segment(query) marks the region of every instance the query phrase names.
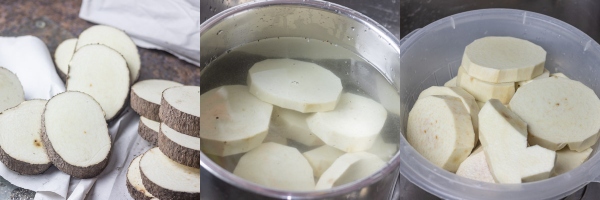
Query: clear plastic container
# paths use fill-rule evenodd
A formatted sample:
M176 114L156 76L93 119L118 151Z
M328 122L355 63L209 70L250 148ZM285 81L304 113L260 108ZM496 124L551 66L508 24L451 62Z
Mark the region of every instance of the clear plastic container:
M548 16L526 11L507 9L487 9L465 12L444 18L412 33L403 39L400 46L401 70L400 74L402 121L403 135L405 133L408 114L420 92L430 86L441 85L456 75L466 45L479 38L489 36L509 36L525 39L543 47L547 52L546 68L552 72L561 72L572 79L580 81L594 90L596 94L600 94L600 45L587 35L569 24ZM589 183L600 181L600 155L598 155L598 143L593 146L594 150L589 160L579 167L562 175L541 181L519 184L494 184L477 181L458 176L433 165L412 148L404 137L400 139L401 173L409 180L423 189L444 199L557 199L567 196Z

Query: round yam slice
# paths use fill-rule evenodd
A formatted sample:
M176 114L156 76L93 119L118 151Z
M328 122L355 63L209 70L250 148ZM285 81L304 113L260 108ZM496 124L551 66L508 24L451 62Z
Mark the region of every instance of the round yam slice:
M334 74L330 71L316 64L307 62L289 59L268 59L263 61L255 63L250 69L248 75L248 85L252 94L264 101L280 107L289 109L304 113L329 111L335 108L342 90L341 80Z
M480 80L492 83L508 83L529 80L543 73L546 56L546 51L541 47L529 41L512 37L485 37L476 40L470 44L466 46L463 56L461 64L469 75Z
M42 173L51 166L50 160L45 150L41 137L41 119L47 100L32 100L23 102L17 106L9 109L0 114L0 159L9 169L19 173L29 175Z
M435 95L418 99L409 114L407 125L407 140L417 152L435 165L451 172L456 172L460 164L466 159L473 149L475 142L473 128L470 115L459 98L445 95L439 96Z
M147 141L151 144L155 146L157 145L158 139L158 133L160 129L160 122L157 122L146 118L142 116L140 116L140 120L138 128L138 133L143 139Z
M178 132L165 125L164 123L161 123L160 130L158 137L158 146L161 151L168 157L177 162L184 165L196 168L200 168L200 138L187 135Z
M116 117L125 106L129 92L129 72L125 61L119 53L108 47L103 45L88 45L78 49L73 56L69 66L69 72L67 82L67 91L79 91L90 95L99 103L106 116L106 120L109 121Z
M163 123L177 131L191 136L198 137L200 133L200 86L176 86L164 90L162 95L161 104L159 111L160 118Z
M145 80L135 83L131 88L130 94L131 98L131 108L139 114L139 115L154 121L161 121L159 115L159 109L161 104L162 92L166 89L170 87L183 86L182 84L172 81L166 80L153 79Z
M0 67L0 98L0 112L12 107L16 106L20 103L24 101L24 91L22 86L17 76L6 68Z
M534 81L521 87L510 102L510 108L524 121L528 124L527 128L529 133L528 141L530 145L539 145L545 148L556 151L561 149L567 144L571 150L582 151L590 147L598 141L598 130L600 130L600 100L592 90L578 81L557 77L552 77Z
M149 193L159 199L200 199L200 169L182 165L172 160L161 152L158 147L149 150L143 154L140 160L140 170L143 184Z
M375 141L385 122L387 117L387 110L380 104L372 99L349 93L344 93L340 98L339 102L335 109L331 111L315 113L307 118L307 123L310 130L320 138L324 142L328 145L339 149L346 152L364 151L370 149Z
M260 100L248 92L248 87L240 85L230 85L213 89L201 95L201 115L203 116L200 120L201 125L200 134L202 151L206 153L221 156L225 156L232 155L249 151L261 144L267 134L273 106ZM172 127L165 123L167 126Z
M137 157L133 159L128 168L128 170L126 176L126 186L131 197L136 200L158 200L151 194L147 191L142 182L141 174L139 166L140 166L140 162L141 156L137 156Z
M290 147L275 143L265 143L245 154L240 160L233 172L234 174L251 182L272 188L293 191L307 191L314 190L315 186L315 182L313 176L313 171L310 164L296 148Z
M284 137L298 142L303 144L307 146L311 146L322 145L323 143L309 128L307 124L306 119L310 114L306 113L301 113L297 111L287 109L278 107L274 107L270 126L272 131L275 132Z
M69 63L70 62L75 51L75 49L77 42L77 38L72 38L64 41L59 44L55 51L54 58L58 74L65 81L68 73Z
M118 29L109 26L101 25L95 25L83 31L79 36L76 47L76 51L78 51L85 46L91 44L100 44L105 45L115 50L121 54L124 58L130 73L129 80L132 85L138 78L141 64L140 59L136 45L126 33Z
M54 96L47 102L42 118L42 138L47 152L52 163L60 170L68 174L78 178L89 178L94 177L101 173L108 163L111 151L111 140L101 106L91 96L81 92L68 91Z

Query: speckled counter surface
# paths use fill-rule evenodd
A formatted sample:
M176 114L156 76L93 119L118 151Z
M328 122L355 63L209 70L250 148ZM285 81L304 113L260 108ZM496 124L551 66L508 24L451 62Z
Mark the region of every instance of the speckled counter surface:
M13 36L30 35L37 36L45 42L52 56L56 47L65 39L77 37L82 31L95 24L86 21L78 17L81 1L66 1L44 0L28 1L6 0L0 0L0 36ZM200 68L179 59L172 55L162 51L139 48L142 66L140 74L139 80L152 79L166 79L176 81L188 85L199 85L200 81ZM16 187L0 177L0 199L33 199L35 192Z

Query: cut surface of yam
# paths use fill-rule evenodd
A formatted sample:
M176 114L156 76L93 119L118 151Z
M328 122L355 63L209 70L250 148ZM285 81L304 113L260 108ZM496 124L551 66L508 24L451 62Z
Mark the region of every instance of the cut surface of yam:
M454 77L445 83L443 86L448 87L457 87L457 78L456 76Z
M526 84L532 82L532 81L541 79L550 77L550 74L548 70L546 69L544 69L544 72L538 76L537 76L534 78L533 79L524 81L516 82L516 87L517 89Z
M457 81L457 85L462 88L466 91L470 93L477 101L485 102L491 99L496 99L500 100L504 104L508 104L515 92L515 83L491 83L480 80L476 78L472 77L464 71L463 67L461 67L458 72Z
M477 101L477 103L480 110L483 106L484 106L486 102Z
M202 151L211 154L221 156L226 156L246 152L260 145L266 136L268 131L273 106L260 100L248 92L248 87L240 85L231 85L213 89L201 95L201 111L203 116L200 121L202 127L200 134Z
M306 113L301 113L297 111L287 109L278 107L274 107L271 122L271 130L284 137L298 142L303 144L307 146L311 146L322 145L323 141L312 132L309 128L306 121L307 117L311 115Z
M561 174L565 173L576 168L585 162L591 154L593 150L590 148L580 152L574 151L567 148L563 148L562 150L556 151L556 159L554 167L551 176L557 176Z
M330 71L318 65L313 63L289 59L268 59L257 63L250 68L247 81L250 88L250 93L262 100L277 106L305 113L312 112L320 112L333 110L336 106L342 90L341 80L334 74Z
M0 112L12 107L16 106L20 103L24 101L24 91L22 86L17 76L9 70L0 66L0 98Z
M142 182L141 174L140 169L140 162L141 156L137 156L137 157L133 159L128 168L128 170L126 176L126 186L131 197L136 200L157 200L154 196L147 191Z
M462 102L467 111L471 117L471 121L473 125L473 129L475 134L475 145L478 141L478 116L480 108L477 104L477 102L473 96L463 89L459 87L447 87L433 86L421 92L418 99L429 96L436 95L446 95L455 97L459 98Z
M378 167L375 171L382 167L381 162L385 166L385 162L381 161L378 156L365 152L354 152L352 153L347 153L343 155L336 159L326 171L322 174L317 183L315 189L318 190L323 190L327 189L347 183L350 179L359 178L357 179L364 178L358 176L370 175L374 172L371 168L367 169L362 168L365 164L358 164L361 166L355 167L352 166L364 160L371 163L373 168ZM355 173L355 175L348 174L347 172L351 173ZM362 172L361 169L365 170L367 172Z
M140 170L143 184L149 193L159 199L200 199L200 169L182 165L172 160L161 152L158 147L149 150L141 156L140 163Z
M187 135L178 132L169 127L163 123L161 123L160 131L158 137L158 146L161 151L167 156L173 160L181 164L192 167L196 168L200 168L200 138Z
M450 96L438 96L434 95L418 99L409 114L407 128L407 140L419 153L435 165L451 172L456 172L461 162L467 158L473 149L475 144L473 127L470 115L459 98Z
M306 119L309 129L318 136L326 144L346 152L350 152L363 151L371 148L376 138L383 127L387 117L387 112L383 106L375 101L365 97L349 93L344 93L340 98L339 102L334 110L325 112L321 112L315 113Z
M546 56L546 51L541 47L529 41L512 37L485 37L476 40L465 47L461 65L463 66L468 74L480 80L493 83L508 83L529 80L543 73Z
M276 143L283 145L288 145L287 139L279 134L274 132L270 131L267 135L263 141L263 143L273 142Z
M600 130L600 100L592 90L578 81L557 77L543 79L534 81L520 88L510 102L510 108L524 121L528 124L529 138L528 140L531 145L539 145L543 147L554 151L559 150L568 145L569 149L579 151L585 150L597 142L598 138L598 130Z
M101 173L106 166L108 162L111 150L111 140L101 107L91 96L81 92L64 92L51 98L46 105L42 120L42 138L50 159L55 166L60 170L68 174L78 178L89 178L94 177Z
M303 155L309 163L313 169L314 176L318 178L322 175L324 171L328 169L333 163L335 160L345 153L339 149L326 145L322 146L314 149L303 153Z
M495 183L495 181L491 173L487 163L485 154L481 146L475 150L470 156L461 163L456 173L459 177L460 176L484 182Z
M375 81L377 89L376 93L379 101L388 112L399 116L401 115L401 111L400 96L398 91L384 78L379 76L375 76Z
M556 156L556 152L542 147L538 145L527 147L520 157L520 171L522 182L530 182L537 181L549 178L552 170L554 166Z
M69 72L67 80L67 91L79 91L88 94L94 98L100 105L105 114L106 121L113 119L121 111L125 104L129 93L129 72L124 59L119 53L108 47L103 45L88 45L81 48L75 52L69 66Z
M91 44L100 44L105 45L115 50L121 54L125 59L130 72L129 79L131 84L135 82L138 78L141 64L139 54L136 46L128 35L124 32L118 29L109 26L101 25L95 25L83 31L79 36L76 47L76 51L78 51L85 46Z
M527 124L520 119L517 115L504 106L501 102L496 99L492 99L487 102L480 111L479 117L480 127L480 139L482 147L485 153L490 170L496 182L501 183L521 183L521 177L520 170L521 162L520 158L524 152L527 145Z
M154 121L161 121L159 115L159 109L161 104L162 92L166 89L171 87L180 86L184 86L181 84L173 81L165 80L153 79L148 80L144 80L136 83L131 87L131 108L135 111L141 116L145 117Z
M334 186L339 186L353 182L370 176L384 167L386 163L378 157L373 157L369 156L368 158L364 158L352 164L340 177L335 183Z
M159 111L159 115L163 123L177 131L191 136L198 137L200 133L200 112L201 107L200 96L200 86L176 86L164 90ZM220 108L212 108L216 110Z
M380 134L376 139L375 142L371 148L365 151L371 153L380 157L381 159L382 160L387 162L388 161L395 155L398 149L398 145L393 143L388 143L384 142Z
M250 151L243 156L234 170L234 174L251 182L268 187L278 189L293 191L309 191L314 189L315 185L312 168L308 161L303 157L297 149L275 143L265 143Z
M138 133L143 139L147 141L151 144L155 146L157 145L158 139L158 133L160 129L160 122L154 121L146 118L142 116L140 116L140 120L138 128Z
M41 118L46 104L46 100L33 100L22 102L17 106L0 113L0 159L9 169L19 173L28 175L35 174L40 174L50 167L51 163L44 147L41 137Z
M75 51L75 49L77 42L77 38L72 38L64 41L59 44L55 51L54 58L55 63L58 70L57 71L61 78L65 79L68 73L69 63L70 62Z

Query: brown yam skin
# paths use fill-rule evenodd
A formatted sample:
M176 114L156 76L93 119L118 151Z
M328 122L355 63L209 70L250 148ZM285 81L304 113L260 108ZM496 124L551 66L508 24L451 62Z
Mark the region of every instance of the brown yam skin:
M7 168L18 173L22 175L31 175L40 174L46 171L52 164L53 163L41 164L32 164L18 160L14 158L13 158L9 155L1 148L0 149L0 161L5 164ZM37 143L42 144L42 141L36 141ZM39 148L43 148L45 147L41 147Z
M154 121L160 121L159 112L160 107L161 105L150 102L145 100L137 95L134 91L135 90L130 90L130 96L131 102L130 100L131 107L135 112L144 117Z
M180 111L173 107L161 96L161 104L159 113L161 121L171 128L181 133L195 137L200 137L200 118L184 112Z
M130 183L129 179L126 179L126 186L131 197L135 200L151 200L152 198L145 195L143 191L139 191L133 187L134 186Z
M183 165L196 168L200 168L200 151L194 150L180 145L170 140L167 136L163 134L161 129L158 135L158 146L161 152L162 152L168 157L172 160Z
M155 131L150 128L140 121L139 124L138 129L138 133L143 139L147 141L154 146L156 146L158 141L158 132Z
M150 193L157 198L162 200L163 199L200 199L200 193L192 193L182 192L172 191L161 187L154 183L149 179L145 175L140 165L140 169L142 180L142 182L144 186L148 191Z

